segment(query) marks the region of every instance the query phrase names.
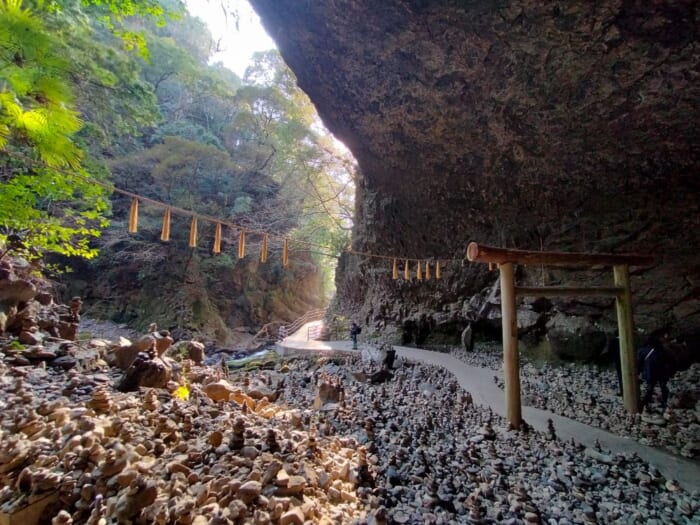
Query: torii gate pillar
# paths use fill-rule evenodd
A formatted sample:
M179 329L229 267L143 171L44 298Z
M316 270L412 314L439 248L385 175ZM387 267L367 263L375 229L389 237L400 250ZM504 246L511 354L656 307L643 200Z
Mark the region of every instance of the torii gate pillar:
M504 374L506 405L506 417L513 428L519 429L521 424L521 407L519 371L518 336L516 304L516 299L514 281L514 265L510 263L499 264L500 276L503 344L504 356Z
M625 408L631 413L638 413L640 408L639 387L635 366L635 350L629 270L630 265L646 266L655 262L653 257L643 255L629 254L567 253L507 249L481 245L471 241L467 248L467 260L499 265L501 290L502 325L504 356L504 375L507 419L513 428L519 429L522 423L520 391L517 328L516 297L525 295L546 296L556 295L585 296L599 295L615 297L620 341L620 359ZM546 265L578 267L604 265L613 267L615 287L515 287L513 265L517 263L527 265Z
M616 309L618 322L620 361L624 404L628 412L634 414L640 412L640 399L638 378L635 363L635 350L632 306L628 265L613 265L614 284L621 289L616 298Z

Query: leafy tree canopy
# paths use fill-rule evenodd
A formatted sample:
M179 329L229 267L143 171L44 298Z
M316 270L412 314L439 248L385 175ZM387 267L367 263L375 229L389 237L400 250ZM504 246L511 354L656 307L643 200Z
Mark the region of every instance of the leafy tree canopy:
M8 234L21 232L37 256L48 251L91 258L98 252L89 243L107 223L105 217L109 209L106 189L90 181L105 177L106 171L90 154L124 136L136 137L143 126L153 124L159 116L153 86L139 78L140 58L127 52L138 47L146 57L143 36L121 25L128 17L147 16L161 24L178 10L182 11L182 4L176 1L167 12L156 0L26 0L0 0L0 208L1 242ZM81 93L81 100L75 101L75 92Z
M73 96L67 73L69 67L60 51L61 45L45 28L41 21L18 0L0 0L0 147L3 153L0 162L2 191L0 195L0 223L4 228L0 241L9 233L20 232L29 237L36 252L51 251L72 255L94 256L96 251L88 246L89 238L99 235L99 227L104 225L102 214L108 209L103 190L85 181L84 152L73 142L73 136L82 127L82 121L72 104Z
M214 43L202 22L185 14L176 19L169 14L182 11L180 0L50 0L0 0L0 186L0 223L9 231L25 231L37 250L91 257L96 253L89 240L98 235L110 211L103 187L89 183L87 178L107 180L111 166L116 185L180 206L228 219L254 229L294 235L337 251L347 243L352 214L354 162L329 138L312 105L276 51L257 54L243 81L221 65L207 64ZM128 32L138 33L149 55L130 52Z

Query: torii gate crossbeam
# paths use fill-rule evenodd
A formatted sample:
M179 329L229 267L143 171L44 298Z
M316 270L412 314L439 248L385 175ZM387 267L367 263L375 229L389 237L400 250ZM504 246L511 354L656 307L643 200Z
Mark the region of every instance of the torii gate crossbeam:
M498 264L500 273L506 409L506 417L513 428L520 428L522 422L520 392L516 296L553 296L557 295L580 296L614 296L616 300L617 319L620 342L620 357L624 405L630 413L638 413L640 408L639 389L635 363L634 335L629 274L629 266L648 266L654 262L653 257L633 254L604 254L533 251L509 249L487 246L471 242L466 250L468 261ZM515 287L514 264L574 267L588 267L600 265L613 267L614 287Z

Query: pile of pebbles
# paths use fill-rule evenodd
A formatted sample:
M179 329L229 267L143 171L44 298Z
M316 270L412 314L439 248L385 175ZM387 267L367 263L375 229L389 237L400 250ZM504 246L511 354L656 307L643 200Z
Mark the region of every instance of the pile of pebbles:
M386 383L373 384L355 379L361 371L380 366L355 357L299 357L280 360L275 369L236 374L217 367L196 367L185 362L183 379L165 389L146 389L122 394L113 389L119 374L109 368L84 373L0 364L0 514L8 516L39 503L51 524L278 524L501 523L543 523L563 525L577 523L696 523L700 516L698 494L690 494L639 459L558 440L554 429L544 434L530 429L511 431L503 419L472 403L472 399L444 369L402 361ZM318 398L323 385L331 385L338 395L330 402Z
M622 399L618 394L618 382L615 370L581 363L567 363L558 365L533 363L521 357L521 371L520 375L522 404L546 410L619 435L632 438L644 445L662 448L674 454L693 459L700 457L700 364L694 364L687 370L675 374L669 383L670 396L667 409L663 412L658 403L659 391L657 387L652 405L647 411L632 418L625 410ZM471 365L497 370L502 370L502 354L500 347L481 345L472 352L457 350L451 352L455 357ZM503 382L499 379L498 384L503 388ZM641 384L642 393L647 385Z

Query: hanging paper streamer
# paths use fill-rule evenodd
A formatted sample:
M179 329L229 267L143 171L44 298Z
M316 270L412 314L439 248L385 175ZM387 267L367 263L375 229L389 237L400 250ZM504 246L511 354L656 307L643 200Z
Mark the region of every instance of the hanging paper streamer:
M239 233L238 250L238 258L241 259L245 257L245 230L241 230L240 235Z
M268 243L268 234L264 232L263 236L260 262L262 263L266 263L267 259Z
M161 240L166 242L170 240L170 233L171 213L171 209L167 207L164 213L162 229L161 234Z
M393 280L397 280L398 278L398 272L397 259L394 259L393 262L392 274L392 278Z
M161 241L170 241L171 219L171 213L172 209L168 204L110 186L110 190L128 197L132 199L128 221L128 233L136 233L138 228L138 217L139 199L165 209L161 234ZM360 252L348 248L347 252L365 257L387 259L393 260L392 276L395 280L398 276L398 261L397 256ZM192 226L190 232L190 247L195 248L197 243L197 219L194 211L178 208L178 212L192 216ZM441 279L441 261L435 260L435 271L431 274L430 261L425 261L426 280L433 276L437 279ZM260 231L249 230L246 232L264 236L261 254L261 261L266 262L268 256L265 252L269 247L267 233ZM204 220L220 224L222 229L225 223L235 229L239 229L243 227L210 217L205 217ZM239 257L243 258L245 254L245 232L241 230L241 237L239 245ZM455 259L447 258L443 264L447 264L460 262L463 267L467 264L467 258ZM411 279L409 266L411 259L405 259L404 277L407 281ZM288 240L285 241L284 263L288 265ZM100 182L87 177L81 178L97 185L106 186ZM489 263L489 270L498 269L501 265ZM310 246L315 244L301 240L299 241ZM423 279L422 271L419 278ZM220 244L217 248L217 253L220 249ZM421 265L417 260L419 269Z
M197 245L197 218L198 217L194 216L192 218L189 239L189 247L194 249Z
M420 261L418 261L417 266L417 276L416 276L419 281L423 279L422 271L421 269L421 265Z
M128 233L136 233L138 225L138 206L139 206L137 198L133 198L131 205L129 217Z
M283 248L282 261L283 267L287 267L288 265L288 239L284 238Z
M406 280L410 280L410 273L409 262L407 259L405 262L404 275L404 279Z
M221 252L221 245L222 227L222 223L217 223L215 230L214 244L213 246L212 253L216 255Z

